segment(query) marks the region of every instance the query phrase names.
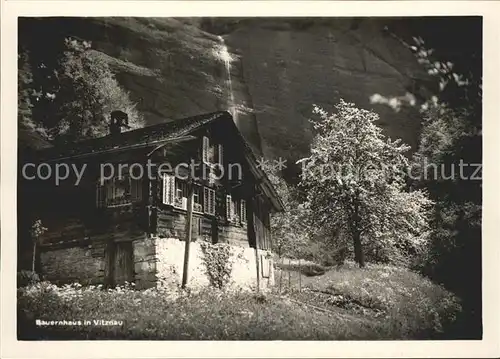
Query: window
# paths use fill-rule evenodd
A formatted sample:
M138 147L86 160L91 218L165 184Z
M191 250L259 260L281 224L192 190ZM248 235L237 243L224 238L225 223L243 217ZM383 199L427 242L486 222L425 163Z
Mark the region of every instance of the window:
M200 186L196 186L196 184L193 189L193 211L195 212L202 213L203 211L203 206L201 200L201 191Z
M207 187L204 187L204 199L203 208L205 213L211 215L215 215L215 192L214 190Z
M226 217L228 221L232 222L236 222L245 223L246 221L246 200L237 200L233 199L231 195L226 195Z
M175 180L175 192L174 207L185 210L187 210L187 200L188 194L187 183L183 181L177 180Z
M120 178L117 177L107 180L103 183L99 180L96 187L96 204L98 208L106 207L110 207L130 204L142 200L142 181L139 179L134 179L129 176L124 176Z
M186 182L175 178L175 176L171 175L162 175L163 189L163 203L167 205L171 205L175 207L180 209L187 210L188 196L188 187ZM203 208L201 192L201 187L197 185L193 185L193 212L203 213Z
M233 222L239 222L240 220L240 214L239 201L235 199L234 198L231 202L231 218Z
M212 164L217 163L223 166L223 144L211 144L210 138L206 136L203 136L202 143L202 162L208 164Z

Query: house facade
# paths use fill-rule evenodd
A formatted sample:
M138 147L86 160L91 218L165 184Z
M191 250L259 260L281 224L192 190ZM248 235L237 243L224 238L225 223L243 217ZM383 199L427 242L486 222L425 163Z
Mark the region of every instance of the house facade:
M79 281L84 284L102 284L111 286L132 281L139 289L180 283L184 265L185 240L191 237L188 267L188 287L209 285L209 279L203 245L223 243L230 247L232 268L230 283L237 286L251 288L258 286L265 288L273 284L273 267L271 254L270 213L283 210L282 203L266 175L258 166L255 156L227 112L217 112L209 114L178 120L130 131L121 132L120 118L114 118L109 136L81 142L68 146L51 148L37 151L29 167L25 167L19 187L19 204L24 223L20 222L18 227L25 227L35 219L41 219L47 230L40 239L37 267L44 279L60 283ZM19 237L25 236L20 228ZM52 177L46 176L50 169ZM61 178L53 178L56 173Z

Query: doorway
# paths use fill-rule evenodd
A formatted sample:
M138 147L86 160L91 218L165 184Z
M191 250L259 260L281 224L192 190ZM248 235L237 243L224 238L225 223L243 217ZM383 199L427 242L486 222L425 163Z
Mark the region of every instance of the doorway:
M134 271L133 248L131 240L126 242L116 242L111 244L111 248L109 260L110 268L109 274L111 281L112 285L123 285L127 282L131 283L134 279Z

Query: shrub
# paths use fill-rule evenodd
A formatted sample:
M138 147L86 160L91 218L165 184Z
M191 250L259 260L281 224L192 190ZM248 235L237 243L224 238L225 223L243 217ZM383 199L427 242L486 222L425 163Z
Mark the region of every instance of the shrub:
M39 275L35 272L27 270L22 270L17 273L17 287L24 287L30 285L36 284L36 283L40 282L40 280Z
M215 244L211 244L207 242L203 242L201 245L203 255L203 259L206 269L206 273L212 286L219 289L223 288L228 284L232 271L232 265L231 258L232 252L230 246L222 243Z

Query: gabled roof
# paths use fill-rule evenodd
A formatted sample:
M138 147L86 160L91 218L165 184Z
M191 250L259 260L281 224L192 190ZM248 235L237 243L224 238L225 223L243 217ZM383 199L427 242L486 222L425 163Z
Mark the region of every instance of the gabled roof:
M37 159L43 161L61 161L68 159L91 156L97 156L101 154L116 151L137 148L153 147L185 138L192 132L215 121L224 121L230 126L238 137L243 146L245 157L249 164L250 171L258 179L258 184L264 193L270 200L275 210L284 211L284 205L264 171L259 167L255 154L235 124L231 115L225 111L220 111L167 122L121 133L83 141L72 144L44 149L37 151Z
M38 158L48 160L58 160L67 159L84 155L98 154L116 149L137 147L152 146L159 142L168 140L184 136L198 128L224 116L231 116L226 112L216 112L162 123L124 132L117 135L109 135L62 146L58 146L40 151L38 151Z

